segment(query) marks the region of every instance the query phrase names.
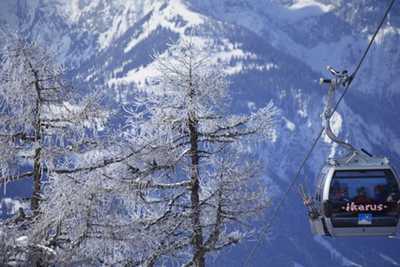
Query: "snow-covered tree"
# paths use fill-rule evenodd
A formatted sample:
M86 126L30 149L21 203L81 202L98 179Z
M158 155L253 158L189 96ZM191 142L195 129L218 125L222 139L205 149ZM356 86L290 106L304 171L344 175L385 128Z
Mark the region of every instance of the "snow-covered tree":
M88 124L89 120L100 119L102 114L98 109L98 104L92 96L78 102L79 96L73 88L62 79L63 71L53 60L47 51L34 43L18 39L12 39L2 54L0 76L0 149L2 156L0 160L1 182L5 183L22 178L33 178L33 192L31 200L31 210L37 212L40 204L43 178L49 170L55 168L57 164L61 163L66 155L76 151L84 146L89 146L91 141L86 138L94 128Z
M183 41L170 47L167 54L157 55L156 60L160 75L146 93L137 96L135 102L127 109L128 117L125 138L108 146L96 146L56 161L46 159L45 164L47 183L43 193L45 198L40 207L41 215L36 217L25 244L29 254L41 259L42 263L86 265L151 266L162 263L181 264L188 266L205 266L206 256L214 255L219 251L255 234L250 221L268 206L265 184L262 180L262 162L253 154L255 140L267 140L274 137L273 121L277 111L271 103L255 112L247 115L228 114L229 99L227 79L220 66L211 61L210 51L198 47L189 41ZM61 151L76 143L63 138L64 144L57 148ZM47 155L53 155L54 146L44 146ZM9 243L8 248L16 245Z
M205 266L206 256L237 243L254 233L251 227L247 228L248 221L269 205L262 177L260 161L250 152L255 141L272 139L274 133L273 122L277 111L271 103L255 112L248 115L230 115L227 108L229 102L228 83L222 67L213 62L209 49L201 49L191 41L182 41L170 47L167 53L155 57L160 75L148 92L138 97L135 103L128 111L130 115L130 138L135 146L143 146L142 157L131 162L132 174L114 173L112 179L118 179L118 175L125 177L121 181L132 184L143 183L141 188L129 188L139 194L142 200L139 209L145 230L151 243L148 249L136 263L150 266L159 261L176 261L189 266ZM143 170L149 168L154 170L147 175L143 175Z
M50 184L68 170L75 170L81 167L80 156L99 147L97 136L97 130L101 128L108 115L100 109L100 100L98 94L83 96L63 80L63 69L56 64L48 51L32 42L16 38L12 38L2 53L0 71L0 152L2 156L0 160L0 181L5 186L10 182L21 179L32 179L33 183L30 210L21 209L17 215L6 222L2 222L0 229L1 237L8 240L3 249L16 253L9 256L35 264L50 258L54 258L53 251L39 240L31 240L37 226L47 222L44 215L47 211L41 209L41 205L49 200L55 201L44 194L43 187L44 183ZM47 235L51 234L54 228L46 228Z

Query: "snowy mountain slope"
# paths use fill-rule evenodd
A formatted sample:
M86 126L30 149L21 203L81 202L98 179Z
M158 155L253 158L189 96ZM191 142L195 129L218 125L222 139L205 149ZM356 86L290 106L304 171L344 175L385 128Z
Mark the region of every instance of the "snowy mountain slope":
M353 68L374 29L386 5L383 1L358 1L351 4L339 1L313 1L309 0L293 1L275 0L253 1L158 1L154 0L118 1L107 1L103 0L89 1L76 0L72 1L55 0L15 1L5 0L1 10L6 31L18 30L44 43L52 43L51 47L59 56L60 61L73 67L114 44L115 40L133 28L135 24L146 16L149 18L143 32L139 30L125 49L128 50L141 41L161 24L172 31L183 30L189 25L182 27L171 22L178 12L182 14L181 20L187 21L203 14L223 22L242 26L254 32L276 48L300 59L319 73L327 64L349 69ZM374 66L359 79L363 82L357 88L365 92L371 92L385 81L398 81L399 51L396 45L399 37L399 19L395 14L400 12L400 8L395 6L394 15L389 17L389 21L380 35L378 41L385 39L371 58L369 63ZM390 82L387 94L396 94L395 86ZM18 23L14 18L19 17ZM58 40L56 44L51 40Z
M225 21L243 26L255 32L274 46L304 61L316 71L322 71L326 65L330 65L349 69L354 68L357 60L366 46L368 39L372 34L379 22L387 5L386 1L357 1L353 2L339 1L276 1L267 0L263 1L234 1L234 5L216 5L211 1L193 1L196 8L203 11L210 11L212 16ZM399 55L399 49L397 45L399 36L399 20L400 8L397 4L378 38L378 47L374 47L375 52L369 61L371 74L361 75L362 86L357 87L364 92L371 92L376 86L382 86L379 81L391 81L395 79L398 84L397 77ZM388 87L389 94L398 94L394 87ZM387 39L382 43L382 39Z
M231 78L232 100L231 108L236 112L248 112L254 107L260 107L270 99L281 109L283 117L278 129L276 142L263 148L267 163L265 177L278 191L271 191L277 198L285 190L322 123L320 116L323 108L323 99L326 89L318 85L319 76L326 75L324 68L327 64L342 68L353 68L366 45L386 5L386 1L281 0L179 1L136 0L132 1L80 0L69 1L55 0L18 1L4 0L0 3L0 27L3 33L16 30L57 52L59 60L71 68L71 76L85 82L81 85L99 86L104 87L117 102L124 103L138 90L146 90L152 76L156 75L151 52L166 53L168 47L167 43L193 35L197 42L209 43L213 53L213 60L219 60L227 64L224 70ZM396 5L389 19L353 85L351 90L338 111L343 122L337 124L337 130L356 145L376 154L386 154L400 167L400 127L397 122L400 114L397 104L400 100L399 79L400 58L398 42L400 37L400 5ZM253 266L395 266L400 262L398 240L374 239L321 239L311 237L304 209L294 191L289 197L283 213L271 235L272 239L261 246L252 262ZM321 140L304 173L307 184L314 185L314 180L326 157L334 148L329 144ZM240 266L253 243L249 242L210 260L212 266Z

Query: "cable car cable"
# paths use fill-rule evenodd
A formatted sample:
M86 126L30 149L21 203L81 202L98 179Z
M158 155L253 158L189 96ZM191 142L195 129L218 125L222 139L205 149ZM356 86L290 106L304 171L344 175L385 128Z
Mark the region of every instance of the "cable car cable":
M396 0L392 0L389 5L384 14L368 45L363 54L355 69L352 74L351 74L342 94L336 103L329 117L330 118L334 113L337 109L339 105L342 101L344 97L347 93L350 86L356 75L360 69L369 51L373 44L376 37L384 23L386 19ZM322 127L320 132L312 146L310 150L311 154L315 147L317 142L322 136L323 130L324 132L325 127ZM300 166L299 170L301 170L296 174L296 178L298 174L299 175L305 164L306 163L302 163ZM308 154L306 157L307 161L310 156ZM302 184L303 187L306 188L305 184Z
M278 203L269 221L261 230L261 235L257 238L256 243L246 258L244 262L243 266L249 266L248 264L259 246L262 244L263 237L276 220L280 210L282 208L287 197L290 192L297 183L300 176L300 174L311 155L316 146L324 131L325 127L322 127L318 134L314 140L311 146L294 177L289 185L282 198ZM339 105L347 93L350 86L356 75L360 69L374 41L376 37L383 25L386 19L396 0L391 0L390 4L386 10L382 19L372 37L368 45L355 69L349 77L351 77L346 85L344 90L334 107L331 115L336 111Z

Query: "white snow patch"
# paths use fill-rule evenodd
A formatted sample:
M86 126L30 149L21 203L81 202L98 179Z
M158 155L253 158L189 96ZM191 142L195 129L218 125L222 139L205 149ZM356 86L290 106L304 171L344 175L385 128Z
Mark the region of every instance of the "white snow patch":
M318 16L331 11L335 8L333 5L326 5L316 1L312 0L297 0L291 5L285 6L285 5L270 3L270 5L263 11L267 13L272 17L278 17L288 23L294 23L300 20L314 16Z
M224 72L228 75L234 75L239 73L242 72L243 68L243 63L241 62L239 62L234 65L235 66L230 66L224 69Z
M271 141L272 143L276 143L276 142L278 138L278 133L276 129L272 129L271 132Z
M138 21L146 14L155 8L160 6L166 1L160 0L136 0L134 1L118 0L109 1L105 4L103 0L93 0L84 2L81 0L73 0L69 1L61 0L46 0L49 1L57 1L59 11L65 18L68 23L82 25L86 30L94 33L98 33L98 44L102 50L111 45L113 41L124 33L133 25ZM92 14L100 14L100 16L95 16Z
M27 246L28 244L28 237L26 236L22 236L20 237L19 237L15 240L18 245L21 246Z
M235 240L239 240L243 238L243 234L240 232L236 230L237 231L234 231L228 234L227 237Z
M386 35L399 35L400 33L400 28L396 28L392 26L388 26L381 29L381 30L377 35L375 41L376 44L380 44L384 43L384 42ZM369 37L369 40L371 40L372 36L371 34Z
M257 107L256 109L256 104L254 102L250 101L249 102L248 100L247 105L250 111L256 111Z
M132 83L136 84L138 88L142 88L147 84L154 78L160 75L159 71L157 70L156 66L154 62L146 66L142 66L138 68L133 69L128 72L125 77L117 78L113 78L108 81L108 85L110 86L115 85L127 85Z
M19 209L19 208L23 208L25 207L23 203L21 201L12 199L10 198L3 198L2 200L1 198L0 205L1 209L6 211L6 213L11 214L16 214Z
M392 265L396 266L400 266L400 264L392 258L384 254L381 253L379 254L381 258L388 262Z
M79 1L81 0L70 0L70 3L69 8L70 6L69 12L70 20L76 23L81 15L81 11L79 7Z
M306 118L307 116L307 111L303 109L299 109L297 112L302 118Z
M296 127L296 125L285 117L284 116L284 120L286 124L286 129L287 127L290 131L294 131Z
M174 13L177 14L181 15L184 19L192 25L196 25L200 24L204 22L203 17L201 16L197 13L191 11L183 4L181 0L171 0L171 8Z
M344 256L337 250L327 241L320 236L315 236L314 239L317 243L321 244L326 250L330 251L331 255L331 257L339 261L342 266L351 266L362 267L362 265L356 263Z
M245 51L241 48L242 44L238 43L233 43L227 39L222 39L222 45L211 44L209 39L196 36L187 36L182 32L180 32L181 41L187 41L188 39L200 48L204 48L210 51L209 59L211 64L217 64L222 61L227 66L223 71L228 75L233 75L241 72L244 70L249 70L268 71L272 69L278 69L277 65L272 63L258 64L253 63L245 64L242 61L249 60L256 60L257 56L253 53ZM124 77L116 78L112 78L107 81L108 86L135 84L138 89L143 89L156 77L160 75L159 71L157 70L155 62L148 64L148 65L133 69L127 72L127 73ZM113 73L118 73L122 68L115 69ZM165 52L159 56L167 56L167 52ZM130 51L127 48L125 52ZM196 19L194 22L198 22Z
M41 249L46 251L50 254L55 255L57 255L55 251L56 250L54 250L51 248L40 244L36 244L35 246Z
M296 0L290 7L289 5L289 10L294 10L298 11L301 10L311 16L332 11L335 7L332 5L325 5L321 3L314 0Z
M143 25L142 32L137 37L132 39L125 48L124 51L126 53L133 49L136 45L146 39L153 32L159 27L161 26L179 34L184 35L185 30L189 27L192 27L204 23L204 18L199 14L191 11L183 4L181 0L172 0L166 8L162 10L162 2L158 3L158 5L153 10L151 18ZM175 23L174 19L179 18L177 17L181 17L186 23L185 25L180 25Z
M297 111L297 112L302 118L306 118L308 115L307 109L308 107L307 103L302 99L304 99L302 95L302 91L300 89L296 89L294 93L294 97L296 100L299 107L299 108Z

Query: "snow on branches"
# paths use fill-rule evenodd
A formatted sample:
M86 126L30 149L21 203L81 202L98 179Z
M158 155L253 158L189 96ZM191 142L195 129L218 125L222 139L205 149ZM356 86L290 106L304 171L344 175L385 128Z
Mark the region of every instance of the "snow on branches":
M28 241L23 243L19 242L17 251L10 258L16 257L34 265L41 263L46 259L54 259L56 255L50 245L48 236L52 229L46 228L46 238L39 240L34 240L33 235L35 227L41 223L48 223L45 219L46 210L41 207L51 197L45 194L44 183L50 184L61 177L55 176L57 170L68 165L73 166L80 165L76 161L76 155L85 151L91 150L98 129L103 126L108 114L100 110L99 95L95 94L91 96L80 96L77 91L63 80L63 70L53 60L50 54L44 49L34 43L18 38L11 38L2 53L0 71L0 152L2 156L0 160L0 181L4 186L8 182L30 177L33 181L33 192L31 198L31 209L19 212L24 216L19 216L7 224L1 226L0 231L9 233L7 235L14 243L24 237ZM18 225L23 222L23 226Z
M273 138L273 124L278 110L271 103L251 115L229 115L226 108L229 97L228 82L220 66L211 63L209 51L200 48L190 41L182 41L171 46L168 53L155 56L160 75L148 92L138 96L136 101L128 110L129 115L130 139L135 142L152 144L144 152L144 161L148 164L167 165L171 167L155 172L145 179L174 185L186 183L185 187L178 190L149 189L145 191L143 198L162 195L164 199L174 199L181 194L185 194L171 204L164 200L164 211L168 209L168 214L161 212L159 216L163 218L162 224L153 224L153 228L169 229L163 233L170 233L162 243L148 255L147 260L151 262L182 259L189 265L205 266L205 255L239 242L253 231L243 226L250 225L246 221L269 205L261 177L261 163L248 155L243 148L247 139L255 141L255 137L262 137L266 140ZM151 200L149 202L146 208L151 208Z
M92 123L106 120L107 114L102 113L99 109L97 96L87 96L82 99L74 88L68 85L62 78L63 72L62 68L57 65L47 51L33 43L17 38L10 40L4 51L1 61L0 92L0 150L3 156L0 160L0 181L4 183L8 181L23 178L32 177L34 181L34 194L32 198L32 210L38 209L39 205L41 189L41 181L47 169L54 168L63 156L71 151L71 147L84 146L88 136L97 130ZM27 171L21 173L22 166L31 165Z
M33 177L38 186L35 191L42 198L31 208L40 210L31 220L26 248L29 253L46 259L45 263L71 265L153 266L157 264L178 264L186 266L205 266L206 258L255 234L251 222L270 204L262 176L262 161L246 149L250 144L274 138L274 122L278 112L272 103L250 114L229 114L229 83L221 65L215 64L208 49L199 47L191 41L182 40L169 47L168 53L153 56L160 74L145 92L139 92L132 103L126 107L126 125L122 134L113 136L113 142L107 144L96 136L96 129L108 126L102 122L107 118L107 113L100 112L99 98L92 97L76 100L72 87L66 86L61 77L61 73L44 51L33 44L14 43L3 59L0 96L2 107L0 119L6 123L0 126L1 150L6 156L0 162L2 179ZM27 173L20 173L19 162L30 162L31 167ZM47 180L45 190L40 186L44 176ZM1 235L10 228L2 227ZM16 245L10 243L5 250Z

